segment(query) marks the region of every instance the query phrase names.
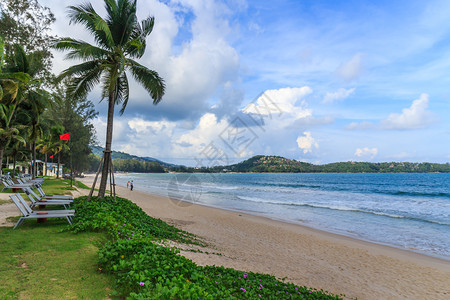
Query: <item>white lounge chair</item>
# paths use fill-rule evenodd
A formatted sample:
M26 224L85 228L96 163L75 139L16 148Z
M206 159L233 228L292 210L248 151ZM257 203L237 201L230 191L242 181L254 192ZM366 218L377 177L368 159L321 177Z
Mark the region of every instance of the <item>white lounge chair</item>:
M50 201L67 201L71 203L73 202L73 199L67 198L56 198L56 196L54 197L43 197L39 195L30 187L26 188L23 188L24 192L32 195L36 201L45 201L43 200Z
M8 182L2 180L2 184L4 185L3 189L1 191L5 190L6 189L20 189L26 187L30 187L34 186L31 184L12 184Z
M41 186L36 186L37 191L38 191L41 196L41 199L51 200L52 199L69 200L73 200L73 196L65 195L47 195L43 190Z
M70 225L72 223L72 218L75 213L73 210L45 211L34 211L28 206L26 202L22 203L15 195L10 195L11 200L13 201L23 215L16 224L13 229L22 224L25 219L30 219L53 218L66 218Z
M22 189L28 197L31 202L31 203L30 207L34 207L38 205L61 205L68 209L69 207L73 202L72 200L53 200L37 199L33 196L34 192L27 188ZM16 194L16 195L19 199L21 198L23 199L21 195L20 194Z

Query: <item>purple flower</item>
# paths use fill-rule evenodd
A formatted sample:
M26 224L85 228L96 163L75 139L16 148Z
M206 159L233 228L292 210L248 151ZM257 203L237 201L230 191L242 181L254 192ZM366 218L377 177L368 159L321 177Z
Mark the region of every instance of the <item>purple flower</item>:
M144 286L146 284L143 282L138 283L141 285L139 286Z
M297 286L296 288L295 286L295 290L298 290Z
M259 295L258 293L258 297L261 297L260 293Z
M249 275L247 273L243 273L243 277L245 278Z
M239 289L243 292L247 292L246 291L244 288L241 288Z
M237 278L240 279L241 279L241 277Z

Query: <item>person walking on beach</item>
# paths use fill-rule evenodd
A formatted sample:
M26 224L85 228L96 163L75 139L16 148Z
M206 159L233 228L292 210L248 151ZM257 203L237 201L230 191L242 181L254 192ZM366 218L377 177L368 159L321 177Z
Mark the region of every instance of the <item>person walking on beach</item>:
M130 186L131 191L133 191L133 181L131 181Z

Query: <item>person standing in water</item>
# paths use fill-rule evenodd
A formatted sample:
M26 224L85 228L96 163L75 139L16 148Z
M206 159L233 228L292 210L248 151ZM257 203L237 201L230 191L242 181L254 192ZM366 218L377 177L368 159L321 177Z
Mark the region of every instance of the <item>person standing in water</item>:
M133 191L133 181L131 181L130 186L131 191Z
M129 188L130 182L129 180L127 183L127 190Z

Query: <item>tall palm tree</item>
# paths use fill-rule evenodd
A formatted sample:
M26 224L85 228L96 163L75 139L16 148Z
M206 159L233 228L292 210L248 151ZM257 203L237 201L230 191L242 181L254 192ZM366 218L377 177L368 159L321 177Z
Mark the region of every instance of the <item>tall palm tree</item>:
M12 104L8 105L0 104L0 175L2 175L2 168L1 168L3 160L3 154L6 147L7 147L11 140L15 140L19 141L24 144L27 142L24 139L20 134L20 131L23 130L24 126L15 124L14 125L12 116L13 116L15 109L15 105Z
M69 87L69 93L74 96L86 96L96 84L102 83L102 97L108 99L108 114L105 150L103 155L104 162L98 197L104 197L107 181L108 173L111 168L110 164L114 109L116 104L122 104L120 115L124 112L129 99L129 86L126 71L130 71L133 76L149 93L155 105L161 101L165 88L163 80L156 71L151 70L135 61L143 56L146 46L146 37L152 32L154 24L154 17L148 17L139 24L136 14L136 0L104 0L107 14L105 19L99 16L90 3L69 7L69 16L71 23L78 23L84 25L93 36L97 45L92 45L86 42L69 38L62 38L55 44L55 48L62 50L68 50L67 59L80 59L85 62L66 69L59 77L60 79L70 76L74 77Z
M0 35L0 102L7 103L5 104L13 103L16 99L20 90L20 87L30 81L31 77L27 74L22 72L10 72L5 70L4 47L4 42L2 37Z
M36 178L36 140L42 135L45 128L44 124L41 123L42 115L47 107L52 104L52 98L50 94L39 86L41 85L40 80L30 80L25 84L23 86L23 92L20 96L19 103L19 107L23 110L27 111L28 115L26 124L29 125L29 140L30 140L33 153L32 160L33 160L32 169L33 178ZM36 78L43 66L40 60L39 53L34 53L26 54L22 47L16 44L14 47L14 52L10 59L7 69L9 72L28 74L31 79Z
M20 141L16 140L12 140L9 145L8 154L12 157L13 161L13 168L12 177L15 177L15 173L18 159L19 160L26 160L29 156L29 150L23 146L25 145Z

